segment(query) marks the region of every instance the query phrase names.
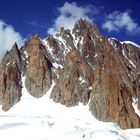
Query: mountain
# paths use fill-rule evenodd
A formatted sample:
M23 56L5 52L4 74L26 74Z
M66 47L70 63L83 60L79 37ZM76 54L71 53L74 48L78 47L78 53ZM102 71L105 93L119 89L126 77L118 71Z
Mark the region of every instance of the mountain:
M25 93L23 91L24 86L30 95L36 98L40 98L46 94L54 84L50 97L54 102L63 104L68 107L78 106L80 102L84 105L89 105L89 108L93 116L100 121L117 123L122 129L135 128L140 128L140 72L140 50L139 46L129 41L121 42L119 40L102 35L96 25L93 25L86 20L80 19L75 24L72 30L61 28L59 32L55 35L51 35L44 39L43 39L36 34L27 40L24 45L19 49L16 42L10 51L7 51L2 60L0 66L0 103L4 111L7 111L21 100ZM21 80L25 77L25 81Z

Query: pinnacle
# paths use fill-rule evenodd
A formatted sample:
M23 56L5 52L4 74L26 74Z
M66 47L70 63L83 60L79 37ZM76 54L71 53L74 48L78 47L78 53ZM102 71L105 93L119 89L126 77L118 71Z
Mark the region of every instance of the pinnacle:
M16 42L15 42L12 48L12 51L17 51L18 50L18 46Z
M34 40L40 39L40 38L39 34L34 34L36 35L33 35L31 39Z

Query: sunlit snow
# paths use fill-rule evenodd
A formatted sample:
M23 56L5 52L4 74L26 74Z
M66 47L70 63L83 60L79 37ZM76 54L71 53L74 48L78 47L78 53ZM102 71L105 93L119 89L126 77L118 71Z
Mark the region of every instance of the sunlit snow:
M133 97L133 103L132 104L136 114L140 117L140 112L137 106L138 106L138 99L134 99Z
M134 68L136 68L135 64L125 55L125 52L123 48L122 53L124 56Z
M137 44L131 41L122 41L121 44L123 44L124 43L133 45L139 48L140 48L140 46Z

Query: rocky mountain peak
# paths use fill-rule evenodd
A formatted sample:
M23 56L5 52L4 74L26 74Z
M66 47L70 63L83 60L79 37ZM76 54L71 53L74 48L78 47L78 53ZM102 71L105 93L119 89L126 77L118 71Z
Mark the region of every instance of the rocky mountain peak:
M18 52L18 47L16 41L12 48L13 53L14 52Z
M75 106L82 102L85 105L89 105L90 110L92 113L98 120L117 123L122 129L140 127L140 117L138 111L140 107L140 48L132 42L121 42L116 39L103 36L98 29L97 25L93 25L86 20L80 19L75 24L72 30L61 28L59 32L55 35L51 35L44 39L41 39L37 34L33 36L19 49L16 43L11 50L6 53L1 62L0 77L0 102L4 111L8 110L19 101L21 96L22 96L23 76L25 77L25 87L31 95L37 98L41 97L47 93L54 82L55 84L49 97L55 102L60 103L68 107Z
M10 51L6 53L3 59L1 64L0 79L0 101L2 105L3 110L6 111L8 110L15 104L19 101L22 93L21 92L22 88L21 79L21 59L19 50L17 44L15 43Z
M38 35L34 35L36 36L33 36L27 45L27 51L28 57L27 59L28 63L27 63L25 68L26 68L25 72L26 77L25 82L26 87L30 94L34 96L35 97L40 97L44 95L49 88L51 84L52 80L51 79L51 64L47 57L46 56L46 50L45 46L43 46L39 36Z
M76 36L80 36L78 35L84 36L88 36L90 34L95 35L93 36L99 37L100 33L98 28L97 25L93 24L93 25L89 22L85 20L81 19L76 22L72 31L73 34L74 32Z
M20 63L19 62L21 58L20 59L20 54L17 44L15 43L10 51L7 51L3 58L1 63L3 67L4 66L8 65L8 63L11 64L9 63L14 63L15 61L19 61L16 63Z

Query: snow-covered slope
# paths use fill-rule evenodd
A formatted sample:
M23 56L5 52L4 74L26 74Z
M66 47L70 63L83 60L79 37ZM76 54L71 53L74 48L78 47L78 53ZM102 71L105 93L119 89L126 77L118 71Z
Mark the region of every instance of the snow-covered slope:
M28 94L27 90L23 87L23 95L21 101L7 112L6 113L0 110L0 140L56 140L101 140L105 139L110 140L140 140L140 129L130 130L122 130L116 125L112 123L104 123L96 120L91 114L87 106L80 105L75 107L68 108L60 104L55 103L49 99L49 95L55 83L53 82L52 86L46 95L39 99L35 99L35 98ZM23 82L24 80L26 78L23 78Z
M120 43L124 44L122 43L130 44L139 48L140 48L140 46L137 44L131 41L123 41Z

